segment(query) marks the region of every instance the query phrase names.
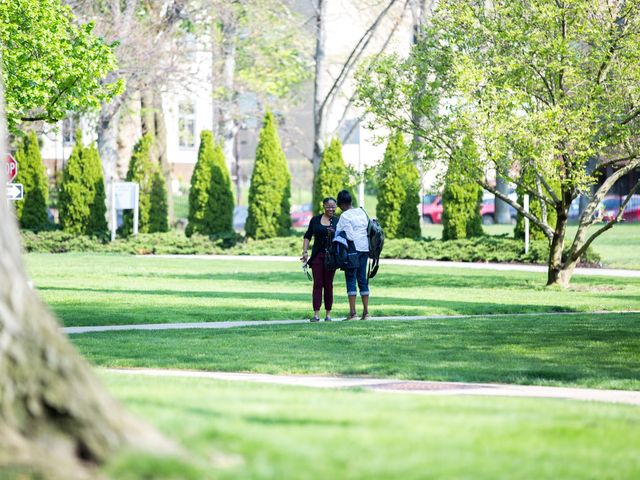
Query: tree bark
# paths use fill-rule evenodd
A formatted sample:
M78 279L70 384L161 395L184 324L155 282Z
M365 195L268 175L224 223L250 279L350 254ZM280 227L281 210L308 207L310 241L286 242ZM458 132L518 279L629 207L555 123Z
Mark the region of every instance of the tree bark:
M318 170L324 149L325 139L325 114L323 106L324 94L323 96L322 88L326 83L328 76L325 63L325 45L326 33L324 25L324 20L326 13L326 0L317 0L316 9L316 44L314 57L315 61L314 92L313 119L314 117L314 141L312 161L314 174Z
M57 322L29 285L21 260L20 245L17 225L6 201L0 202L0 335L0 468L35 470L40 478L63 479L95 478L94 466L103 462L122 447L140 448L158 453L176 451L172 445L152 428L136 419L107 394L90 367L78 354L60 330ZM4 110L4 91L0 74L0 154L3 159L7 151L7 134ZM5 170L0 168L0 198L5 199Z
M157 86L149 86L141 91L140 96L141 111L140 111L142 135L149 133L153 136L152 159L159 167L165 181L165 186L167 193L167 198L168 214L170 225L174 220L174 209L172 189L171 166L168 161L167 148L167 139L165 119L161 93Z
M570 202L570 194L563 192L564 198L569 200L565 209L561 203L556 204L556 208L557 218L554 233L550 245L547 286L558 285L564 288L568 286L576 261L569 270L570 265L564 265L562 257L568 217L567 213Z
M511 216L510 212L509 205L499 198L495 196L494 200L495 204L495 208L494 219L496 223L501 224L511 224ZM496 188L498 191L506 196L508 195L508 182L503 176L496 172Z

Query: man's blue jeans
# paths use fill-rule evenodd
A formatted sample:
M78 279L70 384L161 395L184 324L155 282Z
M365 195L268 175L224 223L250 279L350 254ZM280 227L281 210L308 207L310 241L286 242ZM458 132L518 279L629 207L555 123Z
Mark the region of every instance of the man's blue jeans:
M368 252L358 252L358 267L354 269L345 270L345 275L347 291L347 296L357 296L356 281L361 296L369 296L369 291L367 274Z

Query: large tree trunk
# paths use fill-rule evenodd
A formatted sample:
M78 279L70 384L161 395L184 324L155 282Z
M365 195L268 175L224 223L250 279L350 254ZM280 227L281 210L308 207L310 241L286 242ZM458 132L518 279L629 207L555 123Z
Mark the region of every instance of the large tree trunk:
M563 287L563 288L568 286L576 262L568 265L564 264L562 257L566 232L567 222L568 218L566 209L559 205L556 206L557 218L556 225L551 242L548 267L548 275L547 286L556 285Z
M118 403L109 396L88 365L79 355L61 332L55 319L29 286L21 260L20 245L16 222L6 202L2 200L0 204L0 335L0 468L36 470L38 478L69 479L95 477L92 467L103 462L121 447L147 448L157 453L173 451L172 445L150 427L134 418ZM0 75L0 157L5 157L7 136L4 110L4 94ZM4 169L0 168L0 198L6 198Z

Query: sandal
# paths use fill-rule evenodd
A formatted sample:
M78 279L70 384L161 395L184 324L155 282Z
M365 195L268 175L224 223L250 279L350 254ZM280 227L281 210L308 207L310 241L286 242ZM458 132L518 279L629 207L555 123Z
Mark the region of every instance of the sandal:
M313 316L310 320L310 322L314 323L315 322L319 322L320 320L320 318L316 316Z
M357 319L357 313L355 312L350 312L350 313L344 320L346 321L353 320Z
M370 318L369 312L365 314L364 313L360 319L361 320L369 320Z

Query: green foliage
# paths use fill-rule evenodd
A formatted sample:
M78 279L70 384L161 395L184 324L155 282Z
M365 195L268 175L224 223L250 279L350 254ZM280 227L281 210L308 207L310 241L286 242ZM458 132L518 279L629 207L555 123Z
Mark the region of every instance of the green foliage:
M201 133L201 137L197 161L191 179L191 187L189 193L189 206L188 223L186 231L187 236L191 236L194 232L208 234L209 232L205 224L205 216L207 212L209 197L209 192L211 189L211 178L212 170L215 160L215 149L212 132L204 129Z
M138 183L139 187L139 220L138 229L139 233L149 233L160 231L166 223L166 219L161 218L167 213L166 187L158 171L159 167L152 161L151 152L154 140L151 134L147 133L135 144L126 177L126 181ZM133 230L133 210L127 210L124 214L124 220L122 231L124 235L130 235ZM155 183L155 198L164 198L163 204L157 205L152 204L152 193Z
M143 234L120 239L110 243L103 243L101 240L60 231L34 233L22 230L21 235L23 248L28 252L45 252L54 253L77 252L112 252L136 254L201 254L294 256L299 254L301 240L300 236L278 237L260 240L245 238L233 233L214 238L198 234L187 237L180 232L172 231L165 233ZM502 236L483 236L467 239L446 241L430 239L393 239L385 240L385 247L382 253L383 258L427 259L434 260L471 262L522 263L544 263L548 255L548 241L532 241L529 252L525 255L523 242ZM587 266L598 266L602 260L590 247L580 261Z
M540 186L540 190L538 190L535 173L530 169L524 169L520 182L516 189L518 196L518 203L524 206L524 195L527 191L525 187L536 192L542 193L544 187ZM544 219L541 203L539 199L529 194L529 212L539 219ZM524 240L525 235L524 220L524 216L518 211L516 218L516 224L514 230L514 238ZM530 239L543 240L548 241L546 236L540 228L532 222L529 222L530 227ZM547 204L546 207L546 224L551 225L556 225L557 212L553 207ZM559 187L558 180L554 181L550 179L549 184L558 195L559 193Z
M70 8L61 4L61 0L0 0L0 46L2 50L3 76L6 88L7 117L9 128L14 131L21 120L36 119L54 122L63 118L71 111L79 111L99 108L102 102L107 102L122 91L122 82L106 80L108 73L116 69L115 45L110 45L94 35L92 24L77 24Z
M206 228L202 233L218 236L222 234L227 234L233 231L233 221L234 201L231 184L230 176L225 159L222 146L216 142L213 152L213 159L211 166L209 187L207 192L208 200L204 217L204 224Z
M15 182L23 184L24 192L24 197L22 201L15 202L16 213L21 228L37 231L47 228L49 224L47 208L48 200L48 180L41 156L36 133L31 130L23 139L16 153L15 157L18 164L18 172Z
M389 138L383 160L378 169L377 216L384 230L386 238L416 238L420 236L420 219L417 206L420 202L419 197L419 175L415 166L411 160L402 134L398 132Z
M315 174L312 205L314 214L323 213L322 199L329 197L336 198L338 193L347 188L355 202L355 195L350 180L350 174L342 155L342 145L339 139L333 138L324 152L318 170Z
M108 227L106 219L106 199L103 172L99 156L95 146L83 147L81 131L77 131L76 136L76 143L64 169L59 196L59 214L61 227L66 232L77 234L102 237L108 233Z
M167 232L169 228L168 225L168 205L166 185L164 178L158 169L154 174L152 184L150 195L149 232Z
M443 194L443 213L442 217L443 229L443 240L452 240L475 237L483 234L481 219L478 206L482 198L482 190L474 178L470 178L470 172L474 171L473 166L478 164L478 154L476 146L470 135L466 135L463 139L461 147L455 151L448 166ZM476 170L476 176L481 174Z
M270 111L265 114L263 126L260 132L256 155L256 159L251 179L251 184L249 192L249 201L248 216L245 227L247 236L257 239L269 238L289 234L291 225L290 212L290 175L285 156L277 132L273 115Z
M506 177L526 165L550 185L555 181L560 189L556 199L545 193L556 210L564 212L544 228L549 234L561 237L551 244L562 251L566 235L565 217L572 201L578 194L595 190L598 197L605 196L613 183L599 181L603 168L589 169L589 162L596 158L609 163L608 170L617 176L640 165L640 157L628 148L640 136L639 95L636 87L640 82L640 9L637 1L602 3L589 0L553 1L495 0L488 9L484 3L467 0L443 0L438 2L429 23L407 59L394 55L382 55L361 68L357 76L359 102L376 123L415 134L425 142L425 157L429 163L437 159L451 161L452 147L458 142L462 126L469 125L478 144L483 146L482 169L498 171ZM603 230L587 232L588 222L598 202L593 202L582 214L585 220L573 238L573 252L560 266L558 250L549 256L549 282L568 284L573 262L581 247L601 234ZM409 104L412 116L405 115Z

